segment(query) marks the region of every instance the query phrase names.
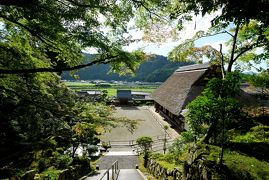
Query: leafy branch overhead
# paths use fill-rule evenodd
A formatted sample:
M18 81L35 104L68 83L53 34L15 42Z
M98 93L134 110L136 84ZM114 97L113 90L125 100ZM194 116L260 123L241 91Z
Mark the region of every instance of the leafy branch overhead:
M132 17L133 11L133 7L139 2L127 3L130 1L120 1L116 3L113 1L97 1L95 2L87 0L80 1L72 0L43 1L35 0L29 1L22 0L18 1L0 1L1 10L0 8L1 35L0 40L1 45L0 52L0 74L7 74L45 72L57 72L74 70L95 64L102 63L111 63L112 68L122 72L129 69L133 70L146 56L139 52L131 53L126 52L121 48L132 41L123 35L127 33L128 23ZM83 58L82 51L87 48L93 49L98 52L99 56L89 64L81 64Z
M169 59L181 61L193 61L200 62L206 59L223 64L227 63L227 71L230 72L234 66L239 64L239 61L243 62L249 66L247 67L253 66L258 63L264 62L268 64L267 60L268 58L269 36L269 11L269 2L261 0L238 1L228 0L213 1L209 0L200 0L196 1L164 1L164 3L151 3L149 9L153 9L166 18L167 22L157 16L152 17L146 13L139 14L137 18L141 28L144 32L144 39L148 41L157 42L161 42L169 40L176 41L184 39L183 41L169 53ZM201 47L197 47L196 43L198 39L201 39L207 37L214 37L221 34L227 34L231 39L224 44L220 42L220 46L214 48L209 45ZM207 32L197 30L196 19L208 15L206 16L212 18L211 27ZM185 40L185 34L184 29L188 21L195 21L194 30L198 32L190 39ZM228 53L224 48L225 44L228 49Z

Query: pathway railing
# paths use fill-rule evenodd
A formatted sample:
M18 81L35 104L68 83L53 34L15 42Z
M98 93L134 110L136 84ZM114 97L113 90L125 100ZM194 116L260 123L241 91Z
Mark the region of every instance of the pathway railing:
M128 140L124 141L107 141L105 142L109 144L107 145L114 146L133 146L137 145L137 144L136 140ZM157 136L151 136L152 140L155 141L163 140L166 137L163 135L159 135ZM166 139L168 140L172 139L171 138L167 132L166 135L167 133Z
M101 178L100 180L117 180L120 170L118 165L118 161L115 161L110 168L107 169L107 170Z

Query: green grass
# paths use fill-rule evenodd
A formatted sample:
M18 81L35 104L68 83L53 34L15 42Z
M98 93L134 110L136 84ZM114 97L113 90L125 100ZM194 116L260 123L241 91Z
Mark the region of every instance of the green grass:
M253 157L247 156L243 154L239 153L235 151L231 151L227 149L224 151L224 155L223 157L224 163L229 169L232 173L232 175L238 179L261 179L259 180L265 179L269 179L269 163L265 161L261 161ZM210 144L210 148L211 154L207 157L211 160L219 160L220 152L221 152L221 148L216 146L211 146Z
M45 171L43 171L43 172L39 174L41 179L56 179L58 178L60 173L61 173L61 170L57 170L52 167L50 168L49 168Z
M143 160L144 162L143 155L140 155L139 158L139 170L146 176L148 180L156 180L156 178L147 171L147 170L143 165Z
M94 84L89 83L73 82L65 82L66 85L70 88L75 91L88 90L102 90L100 91L106 90L108 91L108 95L111 96L116 96L117 92L117 89L131 90L133 91L146 92L151 93L158 87L155 85L145 85L147 86L141 85L142 86L136 85L135 86L125 85L110 84L109 83L110 87L99 87ZM107 82L106 84L108 84Z
M88 83L76 82L63 82L69 87L83 87L94 86L96 85L92 83Z
M229 151L224 154L224 162L235 175L236 173L236 177L243 179L261 179L259 180L265 179L269 179L269 163L264 161L260 161L253 157L245 156L233 151Z

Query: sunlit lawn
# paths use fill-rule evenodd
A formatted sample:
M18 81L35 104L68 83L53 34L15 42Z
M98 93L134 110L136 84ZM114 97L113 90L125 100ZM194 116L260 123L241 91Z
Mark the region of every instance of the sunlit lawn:
M65 82L66 85L70 88L76 91L87 90L101 90L101 91L105 90L107 91L109 96L116 96L117 90L118 89L125 90L129 90L142 92L146 92L150 93L154 91L157 87L156 85L139 86L139 85L132 86L128 85L124 85L120 84L120 85L115 84L111 84L107 83L105 84L111 87L99 87L94 84L90 83L76 82Z

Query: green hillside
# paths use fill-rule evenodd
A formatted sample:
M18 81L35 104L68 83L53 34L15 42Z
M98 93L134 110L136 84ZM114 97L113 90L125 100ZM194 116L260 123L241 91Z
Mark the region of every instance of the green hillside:
M114 73L109 73L110 65L107 64L95 65L82 69L76 72L75 74L79 76L79 80L95 80L97 79L110 81L108 80L127 81L135 81L158 82L162 82L166 80L178 67L191 64L190 62L186 63L187 62L174 62L168 61L166 57L158 55L156 55L147 61L140 65L140 66L136 71L134 75L119 76L118 74ZM75 80L74 78L69 75L69 73L63 73L62 75L62 79L67 80ZM87 54L86 56L89 58L95 55L91 55Z

